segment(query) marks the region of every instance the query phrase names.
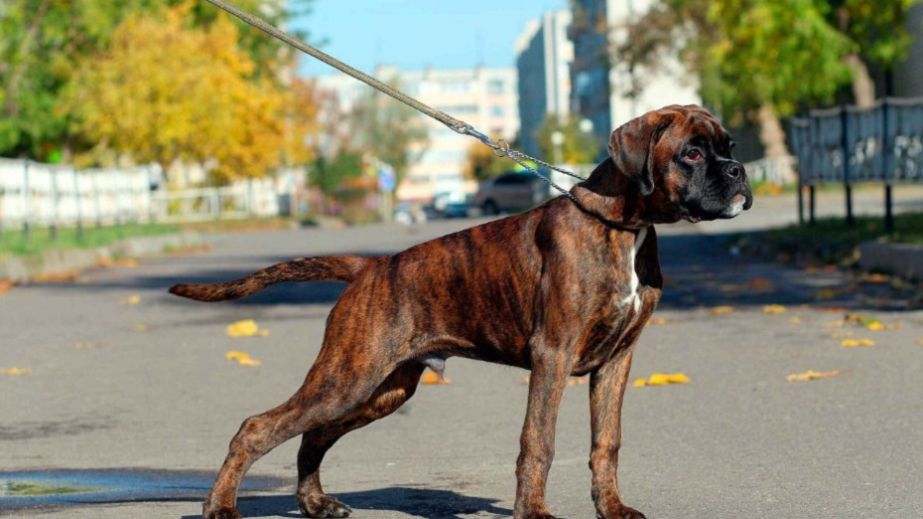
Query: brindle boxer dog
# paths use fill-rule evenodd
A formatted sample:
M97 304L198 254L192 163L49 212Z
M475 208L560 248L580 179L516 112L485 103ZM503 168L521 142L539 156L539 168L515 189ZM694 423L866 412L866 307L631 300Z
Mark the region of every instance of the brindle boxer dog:
M460 356L531 369L527 409L516 470L515 519L552 518L545 504L545 485L553 455L557 412L568 376L590 374L592 496L600 519L645 517L623 503L616 480L622 400L635 345L661 294L662 283L654 224L731 218L751 206L752 198L743 166L732 158L733 142L723 127L704 109L694 106L670 106L634 119L611 133L608 158L571 191L577 202L561 196L525 213L501 219L418 245L393 256L373 257L344 256L303 258L276 265L237 281L211 285L176 285L172 293L205 302L243 297L271 284L284 281L337 280L349 282L329 316L323 345L302 386L286 402L266 412L246 419L230 444L229 452L204 506L204 518L237 518L236 496L241 477L256 460L281 443L301 433L297 495L301 511L308 517L346 517L351 509L323 491L318 470L326 451L343 435L394 412L413 395L425 366L441 371L445 358Z

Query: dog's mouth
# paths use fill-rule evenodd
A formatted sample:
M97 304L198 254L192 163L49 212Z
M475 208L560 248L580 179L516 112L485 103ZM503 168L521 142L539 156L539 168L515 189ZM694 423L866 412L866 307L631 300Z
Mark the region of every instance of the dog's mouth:
M709 221L719 219L730 219L751 208L753 201L750 191L745 187L728 198L721 197L707 198L687 206L686 212L682 217L693 224L702 221Z
M742 193L737 193L730 201L729 205L721 215L727 218L732 218L737 216L751 205L752 205L752 198L749 202L747 197Z

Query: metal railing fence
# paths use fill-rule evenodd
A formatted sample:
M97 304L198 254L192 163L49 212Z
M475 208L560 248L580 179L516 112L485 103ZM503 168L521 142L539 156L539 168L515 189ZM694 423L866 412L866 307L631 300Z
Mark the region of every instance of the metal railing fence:
M923 98L885 98L869 109L847 106L821 110L811 110L807 117L792 118L789 134L791 147L797 159L799 187L808 189L808 219L812 224L815 220L815 187L824 183L840 183L845 187L847 223L854 224L852 197L853 184L864 182L882 183L885 191L885 226L888 231L893 230L892 187L897 182L923 182ZM799 189L799 222L804 222L803 189Z

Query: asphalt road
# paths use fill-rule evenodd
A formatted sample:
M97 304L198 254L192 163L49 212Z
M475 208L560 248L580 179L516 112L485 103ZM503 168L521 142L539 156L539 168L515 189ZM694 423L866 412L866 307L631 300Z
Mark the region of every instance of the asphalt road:
M794 217L790 198L757 200L756 208L731 222L658 227L667 287L656 320L643 334L633 368L632 379L657 371L684 372L690 384L627 389L620 477L625 502L656 518L908 518L923 517L923 344L923 312L895 310L915 294L834 271L807 271L730 255L723 243L723 233L781 223ZM217 235L210 252L166 257L84 273L76 282L17 287L0 297L0 368L30 368L23 376L0 375L0 515L66 517L196 517L201 499L242 419L281 403L300 384L320 345L326 315L341 288L333 283L278 286L237 304L204 305L169 297L164 289L178 280L222 280L293 256L342 252L391 252L478 222L449 220L410 228L380 225L341 230L314 229ZM374 519L509 516L515 487L514 468L526 399L523 370L452 358L448 363L449 385L425 385L399 413L345 437L326 457L323 474L326 488L354 508L354 517ZM48 506L21 508L3 495L4 472L29 470L141 468L140 474L155 474L164 491L141 484L103 503ZM557 452L548 487L549 508L563 518L594 517L589 491L587 386L578 383L568 389L558 421ZM239 503L245 517L298 517L293 491L297 441L288 442L262 459L252 468L251 490ZM250 317L271 333L267 337L229 338L225 325ZM842 322L846 311L880 319L886 329L875 331ZM808 370L840 370L836 378L796 383L785 376ZM249 368L224 359L229 350L245 351L263 363ZM866 193L856 202L860 212L877 209L879 193ZM873 338L873 347L842 348L841 338ZM785 314L764 314L766 304L785 305ZM839 210L838 199L830 197L823 210ZM724 304L734 311L716 314L711 309ZM48 497L27 502L48 505Z

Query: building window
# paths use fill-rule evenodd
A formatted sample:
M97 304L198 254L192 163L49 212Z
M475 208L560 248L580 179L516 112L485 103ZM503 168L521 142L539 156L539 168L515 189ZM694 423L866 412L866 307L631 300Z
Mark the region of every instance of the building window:
M468 81L443 81L442 84L442 90L445 92L466 92L470 90L470 86Z
M421 162L427 164L453 162L464 162L467 156L466 150L440 149L430 149L425 153L421 159Z
M453 106L440 106L436 108L442 111L452 114L478 114L478 107L475 105L455 105Z
M493 94L500 94L504 92L505 86L505 82L501 79L492 79L488 81L487 89L488 93Z
M503 117L505 113L504 107L500 106L492 106L490 110L491 115L494 117Z

